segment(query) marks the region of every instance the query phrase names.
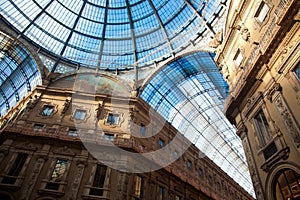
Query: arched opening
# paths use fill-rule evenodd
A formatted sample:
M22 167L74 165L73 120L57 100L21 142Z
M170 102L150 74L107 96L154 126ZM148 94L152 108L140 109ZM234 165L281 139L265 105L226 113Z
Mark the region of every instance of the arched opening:
M0 31L0 116L4 115L24 97L30 92L32 91L35 86L42 83L41 75L38 67L34 59L30 53L23 47L21 43L5 33Z
M300 200L300 174L291 169L283 169L279 174L277 180L275 180L274 189L274 195L276 200Z

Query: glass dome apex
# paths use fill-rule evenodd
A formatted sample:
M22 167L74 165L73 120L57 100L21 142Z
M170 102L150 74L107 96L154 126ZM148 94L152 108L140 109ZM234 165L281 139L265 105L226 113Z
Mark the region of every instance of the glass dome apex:
M205 35L213 36L218 30L218 23L221 19L227 0L38 0L34 1L28 0L5 0L0 3L0 14L23 35L44 49L59 57L89 67L96 67L102 69L130 69L136 66L141 67L153 62L169 57L173 54L179 52L192 42Z

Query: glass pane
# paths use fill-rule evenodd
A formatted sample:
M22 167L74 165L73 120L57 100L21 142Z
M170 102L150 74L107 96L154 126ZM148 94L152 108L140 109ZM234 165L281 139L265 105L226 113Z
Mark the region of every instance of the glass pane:
M76 110L75 112L74 119L79 120L84 120L86 115L86 111L84 110Z
M56 163L53 170L52 174L50 178L50 181L59 182L61 182L64 174L66 170L68 162L67 160L58 159L56 162Z
M106 174L107 166L103 165L97 165L96 171L95 174L93 183L93 187L102 188L103 188Z
M52 106L46 105L43 107L42 116L50 116L52 113L54 109L54 107Z
M135 196L136 196L140 198L142 197L143 181L142 177L138 176L136 176L135 179Z
M118 124L119 120L119 115L115 114L109 114L108 117L107 122L110 124Z

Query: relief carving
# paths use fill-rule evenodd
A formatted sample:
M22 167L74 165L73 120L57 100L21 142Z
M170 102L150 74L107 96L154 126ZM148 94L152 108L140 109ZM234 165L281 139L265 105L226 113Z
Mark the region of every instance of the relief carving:
M62 114L65 114L69 108L71 103L71 100L67 99L66 99L64 104L63 105Z
M246 108L246 109L243 114L245 115L243 116L247 116L251 110L255 107L256 104L257 106L257 102L264 96L262 96L263 94L260 90L257 95L253 95L253 96L247 99Z
M79 188L80 184L83 174L85 166L85 165L80 163L78 164L77 165L77 172L76 172L72 186L72 192L70 196L70 198L71 200L75 200L77 199L77 195Z
M273 94L277 91L281 91L282 89L281 85L279 83L275 83L272 87L268 92L266 96L266 98L272 102L272 98Z
M34 185L36 185L37 180L40 173L43 165L45 161L45 159L43 158L38 158L36 162L35 163L33 170L29 179L29 181L27 185L24 187L27 187L23 190L21 199L24 200L28 200L31 194L34 187Z
M34 151L37 150L37 145L35 145L27 141L25 142L24 142L20 144L16 145L16 147L14 148L21 149L30 150Z
M257 199L259 200L264 198L261 185L260 182L259 177L255 168L255 162L254 164L253 159L249 144L248 139L246 136L242 141L246 156L249 169L249 170L252 180L256 195Z
M242 37L242 39L246 41L247 42L249 41L250 37L250 32L248 28L244 25L242 24L243 25L238 25L234 27L235 29L239 30L240 33Z
M100 101L98 104L97 108L95 110L95 120L99 121L102 111L104 107L103 105L103 101Z
M283 120L294 141L297 145L298 149L299 148L300 142L300 133L297 124L296 124L291 112L290 112L281 95L278 95L274 102L275 102L275 105Z
M53 151L53 153L62 155L66 155L73 156L77 154L74 152L66 146L63 147L57 148L56 147Z

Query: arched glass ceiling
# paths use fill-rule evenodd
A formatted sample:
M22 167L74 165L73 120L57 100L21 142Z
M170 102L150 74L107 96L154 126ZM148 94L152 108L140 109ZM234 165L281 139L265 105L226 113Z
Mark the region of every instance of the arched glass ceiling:
M213 54L205 52L198 52L178 59L161 69L147 84L141 93L141 97L147 102L167 120L191 141L223 170L251 194L254 195L254 192L243 149L241 140L236 134L236 129L226 119L222 112L222 108L228 87L221 75L213 59Z
M0 4L0 14L23 35L46 50L64 59L78 63L85 66L96 67L102 69L131 69L136 66L140 67L168 57L178 52L199 38L207 35L208 38L216 33L220 27L218 25L219 21L223 21L224 7L228 0L111 0L40 0L36 1L28 0L2 0Z
M0 112L1 116L3 115L29 92L38 84L41 84L41 77L36 64L32 58L27 51L11 38L7 35L1 32L0 33Z

